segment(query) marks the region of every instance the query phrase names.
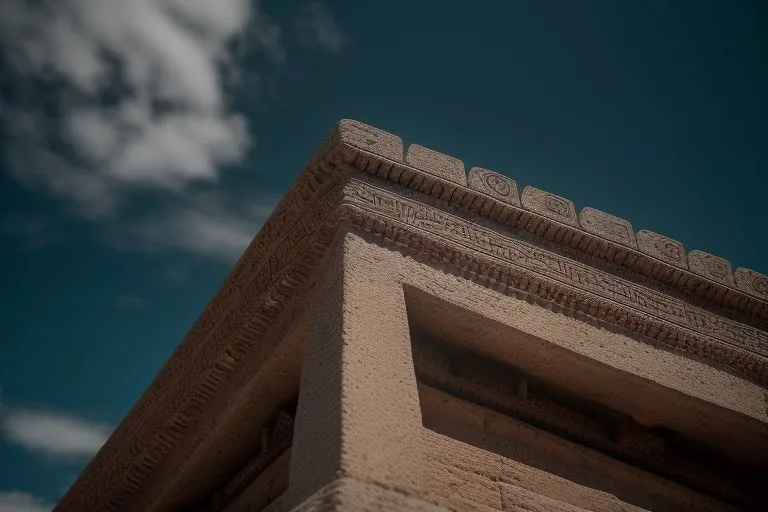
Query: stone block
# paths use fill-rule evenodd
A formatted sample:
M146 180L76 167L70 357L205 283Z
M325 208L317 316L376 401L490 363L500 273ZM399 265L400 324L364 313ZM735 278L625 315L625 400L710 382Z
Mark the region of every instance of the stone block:
M733 274L734 280L737 288L742 291L753 296L764 300L768 300L768 277L755 271L741 267L735 270Z
M719 283L735 287L735 284L730 262L717 256L698 250L694 250L688 253L688 261L690 271L696 274L707 278Z
M684 247L680 242L648 230L639 230L636 235L636 240L639 250L644 253L665 262L683 269L688 269L688 264Z
M528 210L539 214L562 223L570 225L575 227L579 227L578 219L573 202L567 199L530 186L524 188L521 200L523 207Z
M372 153L396 162L403 162L404 147L402 139L395 135L379 129L354 120L344 119L339 122L336 127L341 142L358 149Z
M462 161L450 156L416 144L411 144L408 148L406 156L406 163L411 166L430 175L443 179L462 186L467 186L467 181L464 164Z
M467 178L469 187L501 201L518 207L521 205L517 187L515 181L505 176L490 170L478 167L473 167L470 171Z
M622 245L636 249L637 244L632 226L628 221L612 215L592 208L586 207L581 212L579 218L581 227L586 231Z

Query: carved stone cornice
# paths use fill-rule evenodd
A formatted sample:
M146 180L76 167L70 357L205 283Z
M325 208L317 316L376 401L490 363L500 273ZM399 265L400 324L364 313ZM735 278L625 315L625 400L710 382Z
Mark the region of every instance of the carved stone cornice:
M682 243L644 229L634 234L630 223L612 215L587 207L578 216L572 201L532 187L525 187L521 199L517 199L517 184L508 177L486 169L472 168L467 177L455 170L460 161L438 153L431 162L417 161L410 156L410 148L403 152L404 145L399 137L355 121L346 121L343 130L347 132L346 142L353 147L348 154L355 154L354 167L359 170L448 202L505 226L525 230L562 245L625 267L635 273L647 276L723 307L730 312L743 312L745 321L768 329L768 277L752 270L739 268L732 272L729 261L697 250L691 251L687 258ZM439 163L451 158L451 171L447 172Z
M304 293L313 273L341 224L373 232L411 254L497 290L602 321L642 335L643 339L721 364L759 382L768 382L766 332L762 329L768 318L768 291L761 287L765 276L739 268L729 281L730 268L705 255L691 256L698 263L690 268L680 245L653 233L634 236L628 223L594 210L585 210L578 219L569 200L527 187L520 198L513 180L484 169L472 168L467 179L461 161L412 144L406 152L399 138L353 121L342 121L329 136L265 224L178 348L122 423L55 509L63 512L129 510L171 452L190 449L184 441L209 414L213 395L229 390L234 373L276 324L278 317ZM541 241L622 267L626 271L681 291L688 299L672 296L583 263L513 235L516 229ZM366 183L349 177L371 175Z
M761 383L768 383L768 333L714 314L685 302L593 268L521 240L511 238L450 213L369 185L360 186L353 181L347 189L350 194L345 196L343 221L388 240L408 254L500 292L533 301L551 309L591 318L640 335L643 341L667 347L692 357L701 358Z

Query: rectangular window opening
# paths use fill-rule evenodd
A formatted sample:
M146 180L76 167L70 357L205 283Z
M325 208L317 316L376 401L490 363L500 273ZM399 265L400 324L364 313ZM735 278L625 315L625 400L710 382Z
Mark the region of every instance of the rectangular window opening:
M683 432L657 425L644 425L643 419L605 404L595 397L576 392L545 373L533 373L510 364L510 357L503 362L477 348L477 339L462 339L456 329L432 329L431 325L441 321L431 312L438 311L458 322L446 302L406 289L413 357L425 428L447 437L508 458L584 486L613 494L625 502L655 510L684 510L674 503L660 504L665 500L653 491L668 482L742 510L755 510L764 470L700 442ZM557 354L550 353L549 367L558 368ZM605 461L604 466L582 463L587 458ZM505 351L514 352L515 339L507 339ZM477 318L468 332L478 335ZM453 333L448 341L443 334L449 331ZM605 380L605 386L612 386L615 381ZM622 378L613 372L613 378Z

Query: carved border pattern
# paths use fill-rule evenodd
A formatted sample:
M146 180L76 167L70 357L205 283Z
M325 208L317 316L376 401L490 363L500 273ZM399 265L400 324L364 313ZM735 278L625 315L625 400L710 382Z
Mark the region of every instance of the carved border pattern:
M418 233L414 227L397 226L397 222L357 206L347 205L345 222L391 241L397 246L409 248L406 253L428 263L451 266L463 277L500 292L537 303L545 307L561 307L578 315L584 315L640 334L651 344L660 344L693 357L701 357L761 384L768 384L768 368L765 358L756 354L685 329L627 307L618 307L615 301L605 299L572 286L557 283L547 279L541 279L536 275L514 265L499 264L495 257L484 258L480 255L474 255L466 248L457 249L455 244Z
M492 230L416 201L403 198L384 190L352 180L347 189L353 193L345 196L345 200L372 212L423 230L431 234L516 265L563 283L568 284L641 311L763 356L768 357L768 333L713 314L677 299L569 259L523 241L507 237Z

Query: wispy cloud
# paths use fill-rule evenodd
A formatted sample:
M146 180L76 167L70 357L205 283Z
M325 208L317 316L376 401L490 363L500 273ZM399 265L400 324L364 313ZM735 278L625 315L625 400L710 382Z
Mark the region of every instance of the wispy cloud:
M257 206L245 207L230 196L220 192L194 196L171 206L165 207L155 214L145 214L129 221L128 226L118 234L117 245L124 247L127 242L132 250L140 249L149 252L175 252L193 254L201 257L226 263L232 263L240 256L268 217L277 201L275 197L265 194L256 199Z
M110 425L90 421L84 418L55 411L36 409L9 409L0 419L0 429L7 442L21 446L29 451L56 458L87 458L95 455L113 431Z
M268 58L256 61L284 65L287 59L282 28L270 19L255 0L6 0L0 3L0 59L3 69L5 100L0 97L0 126L10 141L5 146L8 171L18 182L64 200L79 215L126 234L123 246L145 250L181 252L228 262L236 258L255 234L276 202L258 190L249 191L250 198L260 201L260 211L232 207L233 201L222 191L223 173L244 163L255 140L246 114L233 108L232 88L260 82L261 70L243 65L255 51ZM339 54L345 41L334 18L322 3L305 4L294 19L296 34L306 45ZM125 216L140 197L144 216Z
M11 133L16 135L17 148L10 156L14 176L22 182L45 187L50 192L75 201L87 213L94 215L113 210L125 189L148 188L177 191L194 182L216 182L223 167L241 161L251 143L245 117L228 109L223 81L227 66L233 65L232 44L259 27L255 41L276 58L283 58L279 29L261 14L256 3L246 0L132 0L52 0L36 2L5 0L0 11L0 43L20 88L31 84L54 98L48 103L6 104L3 112Z
M0 512L48 512L53 509L53 504L46 503L45 501L37 498L30 494L18 491L0 491Z
M341 52L344 42L344 37L339 27L331 13L324 4L317 2L312 2L301 7L299 13L296 23L296 28L300 39L304 44L320 48L331 53L337 54Z

